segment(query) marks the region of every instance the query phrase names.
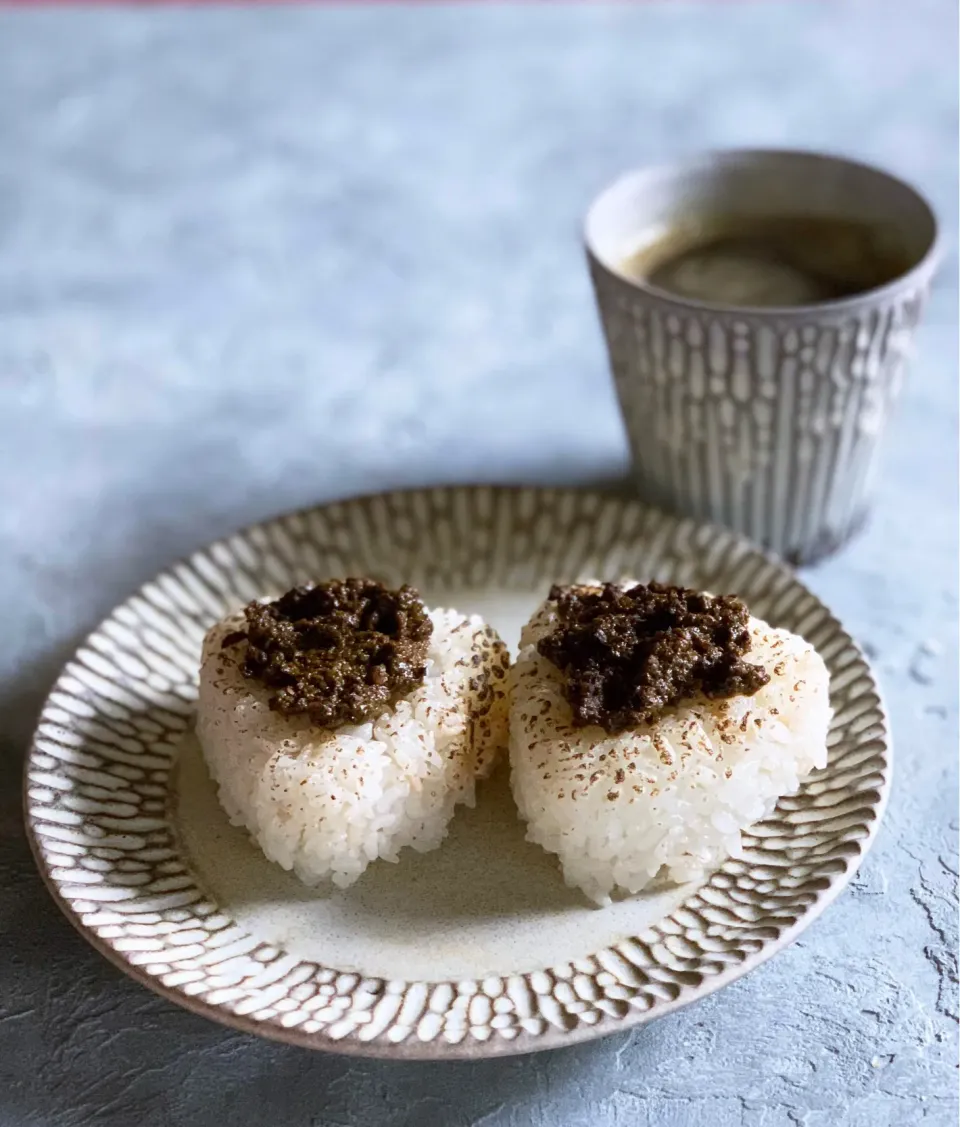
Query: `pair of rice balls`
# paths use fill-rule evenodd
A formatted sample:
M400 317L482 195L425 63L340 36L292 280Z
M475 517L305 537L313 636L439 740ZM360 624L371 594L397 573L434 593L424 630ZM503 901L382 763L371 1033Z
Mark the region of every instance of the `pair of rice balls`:
M828 671L814 649L801 638L751 617L740 600L655 584L588 584L554 588L524 628L515 664L495 631L479 617L426 607L411 587L392 590L363 578L298 587L273 602L257 602L214 625L205 638L200 676L197 733L222 805L233 822L247 828L267 857L309 884L352 885L376 859L395 861L406 845L424 853L440 845L458 804L474 805L476 782L489 774L502 750L509 748L512 791L529 839L558 856L566 881L600 904L617 891L637 893L657 877L679 882L695 879L741 849L741 833L825 762L830 713Z

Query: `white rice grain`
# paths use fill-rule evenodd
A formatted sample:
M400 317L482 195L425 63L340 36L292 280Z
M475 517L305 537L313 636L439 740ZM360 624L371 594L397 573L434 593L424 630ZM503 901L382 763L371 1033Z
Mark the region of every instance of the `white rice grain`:
M598 726L576 728L564 694L562 673L536 650L536 642L555 626L555 605L546 602L525 629L511 679L510 748L512 789L518 808L528 825L527 838L559 856L566 881L599 903L607 902L615 888L637 893L657 877L682 882L702 877L726 858L741 853L743 830L772 811L780 797L795 793L808 772L827 763L826 739L831 717L828 670L814 648L797 636L750 618L752 644L747 660L764 666L772 679L754 695L714 701L701 698L672 707L659 721L613 736Z
M284 715L269 709L270 690L241 672L244 646L221 647L224 637L243 626L242 615L231 616L214 626L205 639L200 677L197 734L222 805L233 823L246 827L268 857L312 886L329 879L342 888L354 883L373 860L395 861L405 845L425 853L441 844L457 804L473 805L476 779L487 776L506 741L507 712L506 691L507 650L494 631L477 616L468 617L451 610L429 610L433 625L424 684L367 723L330 730L318 728L305 717Z

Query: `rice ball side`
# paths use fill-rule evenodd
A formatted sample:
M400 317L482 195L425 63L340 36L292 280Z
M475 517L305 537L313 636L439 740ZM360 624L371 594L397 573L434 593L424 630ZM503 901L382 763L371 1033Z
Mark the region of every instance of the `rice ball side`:
M394 862L405 845L424 853L441 845L456 804L474 805L476 780L489 774L507 735L507 649L494 630L480 618L438 608L427 612L433 624L423 684L366 722L334 729L317 728L305 715L286 715L270 709L271 690L242 672L244 646L223 646L224 639L245 626L242 613L218 622L205 637L200 674L197 733L208 768L218 788L220 802L233 823L247 828L267 857L312 886L330 879L338 887L349 887L377 858Z
M659 719L613 736L600 726L576 727L564 690L564 673L538 652L537 644L557 623L556 605L547 600L523 630L518 659L511 673L510 752L512 792L531 840L559 857L566 881L602 905L616 889L637 893L658 876L679 883L699 878L742 850L741 832L773 810L779 798L796 792L807 773L827 763L826 739L831 718L828 670L814 648L800 637L751 617L749 662L764 666L771 679L753 695L714 700L701 696L670 707Z

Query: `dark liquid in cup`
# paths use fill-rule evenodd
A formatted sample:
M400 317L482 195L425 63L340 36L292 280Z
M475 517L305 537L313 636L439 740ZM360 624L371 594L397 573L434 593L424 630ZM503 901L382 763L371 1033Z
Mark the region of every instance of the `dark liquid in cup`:
M797 306L837 300L869 291L896 279L914 264L889 228L846 219L788 215L765 217L703 217L679 225L622 262L622 272L679 297L736 306Z

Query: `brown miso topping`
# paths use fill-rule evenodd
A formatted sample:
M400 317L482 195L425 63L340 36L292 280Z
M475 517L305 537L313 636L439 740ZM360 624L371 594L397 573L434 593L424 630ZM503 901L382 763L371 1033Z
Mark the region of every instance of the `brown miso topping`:
M242 673L276 691L269 701L271 709L288 715L305 714L316 724L325 728L362 722L394 700L423 684L432 623L417 592L408 585L394 591L368 579L348 579L297 587L271 603L250 603L244 610L246 629L229 634L223 641L223 649L246 641Z
M751 646L748 609L734 596L711 596L688 589L652 583L624 589L610 583L599 587L553 587L548 598L556 603L559 621L553 631L538 642L536 649L564 674L565 694L572 709L575 726L599 725L612 735L659 719L670 706L701 694L712 700L754 694L771 679L763 667L743 660Z

